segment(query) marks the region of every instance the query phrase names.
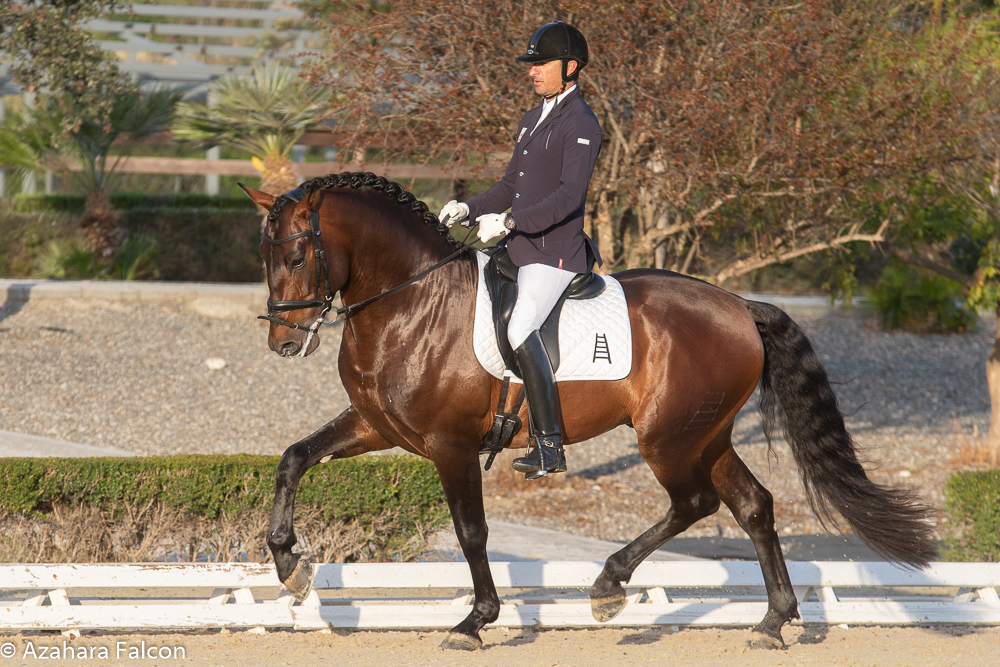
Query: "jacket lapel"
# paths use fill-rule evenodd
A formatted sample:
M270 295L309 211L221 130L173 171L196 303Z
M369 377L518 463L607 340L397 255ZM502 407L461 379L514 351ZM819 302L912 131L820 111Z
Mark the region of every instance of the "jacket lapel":
M515 138L515 146L520 147L526 145L531 136L532 129L538 121L542 109L542 105L528 111L523 118L523 125L519 125L517 129L517 134Z
M542 106L538 107L539 111L537 115L533 115L533 120L525 135L528 140L524 142L525 147L533 139L546 134L546 128L552 123L555 118L559 117L570 104L575 97L579 95L579 85L574 90L561 101L555 107L552 111L532 133L532 128L537 121L538 116L540 115Z

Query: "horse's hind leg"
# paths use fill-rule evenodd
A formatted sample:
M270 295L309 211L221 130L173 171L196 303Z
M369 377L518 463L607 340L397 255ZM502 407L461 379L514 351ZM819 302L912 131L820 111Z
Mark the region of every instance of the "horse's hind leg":
M723 501L729 507L740 526L751 538L758 556L768 596L768 610L763 620L754 629L749 645L755 648L784 648L784 643L781 634L781 627L793 618L798 618L797 601L790 580L775 528L772 494L760 484L730 446L718 459L712 469L712 480Z
M298 484L307 470L328 457L333 458L346 458L367 452L392 447L353 408L349 408L317 431L289 447L283 454L276 472L276 489L267 538L267 544L273 555L279 579L294 596L303 601L312 589L312 568L308 561L290 551L296 543L293 524L294 502Z
M609 557L602 571L591 588L590 595L593 615L596 620L603 622L610 620L619 614L626 606L626 595L622 584L629 581L634 571L643 560L673 537L682 532L699 520L716 512L720 506L719 497L700 458L669 469L665 467L654 468L654 473L671 498L671 505L664 519L660 521L622 549Z

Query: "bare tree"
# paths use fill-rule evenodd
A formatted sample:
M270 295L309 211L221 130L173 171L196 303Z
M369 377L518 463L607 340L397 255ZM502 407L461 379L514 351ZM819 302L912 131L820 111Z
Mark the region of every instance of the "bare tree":
M582 92L601 120L606 141L592 182L588 211L592 231L611 269L655 265L700 275L719 283L774 263L860 241L883 242L896 220L911 177L966 159L983 117L975 111L987 82L966 66L979 24L975 18L954 18L945 31L933 13L906 14L887 1L748 2L743 0L636 0L630 3L475 0L446 6L427 0L407 0L382 11L367 4L341 4L320 22L329 32L332 52L312 62L311 77L345 94L333 109L350 150L379 148L384 159L477 163L492 176L513 145L517 119L535 103L522 66L513 61L539 23L560 18L581 27L591 44L591 62L581 76Z

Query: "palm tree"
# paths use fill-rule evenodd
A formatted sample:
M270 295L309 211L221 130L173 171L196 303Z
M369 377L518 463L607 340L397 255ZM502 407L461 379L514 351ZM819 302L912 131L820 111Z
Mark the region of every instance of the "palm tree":
M170 125L175 107L183 91L161 88L143 90L136 88L115 98L107 124L90 121L79 121L69 133L64 130L63 121L71 113L70 105L65 98L49 99L37 108L8 114L0 128L0 162L18 178L50 168L66 171L87 196L84 211L79 223L85 230L90 248L101 257L110 257L119 238L118 215L114 210L108 195L120 173L119 168L133 150L138 141L162 130ZM68 162L75 163L79 170L68 170ZM110 153L114 144L115 154Z
M200 103L182 103L179 107L173 135L179 139L197 142L208 146L221 145L249 152L262 175L261 190L277 196L296 187L297 179L292 171L290 155L292 148L311 123L330 106L331 96L327 90L314 87L286 68L273 64L255 70L250 76L230 76L219 80L211 90L212 106Z

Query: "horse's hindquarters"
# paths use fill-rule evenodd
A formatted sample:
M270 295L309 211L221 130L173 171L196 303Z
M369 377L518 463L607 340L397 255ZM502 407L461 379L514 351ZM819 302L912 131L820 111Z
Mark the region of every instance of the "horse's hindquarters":
M755 324L740 298L704 282L663 271L644 270L618 274L628 300L633 332L633 371L628 380L626 403L639 441L640 451L647 460L662 453L670 458L684 455L686 450L706 446L734 417L753 392L761 375L764 359L763 346Z

